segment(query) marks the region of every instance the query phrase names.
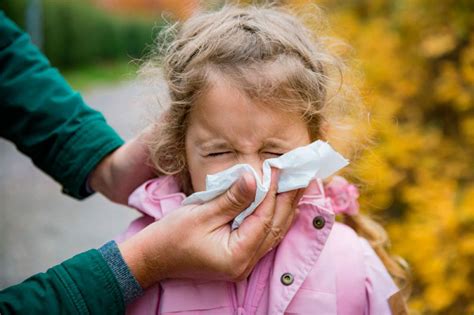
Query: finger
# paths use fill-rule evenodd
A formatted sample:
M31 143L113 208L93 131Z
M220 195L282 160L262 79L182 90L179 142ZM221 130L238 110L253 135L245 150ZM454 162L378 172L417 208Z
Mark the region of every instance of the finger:
M276 197L278 189L278 185L280 170L275 168L271 168L271 178L269 190L266 195L264 199L258 207L257 207L252 215L259 217L265 221L271 221L275 213L275 207Z
M254 178L250 173L245 173L224 193L207 204L206 211L203 211L201 218L207 222L213 222L219 226L223 225L234 219L237 215L248 207L255 199L256 183Z
M276 198L278 187L278 182L280 170L272 167L271 172L271 178L269 190L263 201L261 203L255 210L254 213L247 217L242 223L239 228L242 233L249 233L251 234L256 232L254 225L259 225L264 229L260 230L265 233L268 233L272 225L273 216L275 215L275 206ZM257 221L253 224L246 224L252 222ZM248 232L247 229L251 229ZM263 241L264 238L260 239Z
M277 246L284 237L292 225L297 212L296 206L293 207L293 205L297 204L298 195L302 193L296 192L288 192L278 196L276 201L277 205L280 203L280 199L289 199L287 200L283 200L283 204L287 205L290 204L290 200L294 197L291 196L294 195L297 197L291 202L294 210L289 213L281 216L277 216L281 210L277 206L275 213L275 225L270 231L267 235L265 239L252 257L244 274L247 275L252 271L253 267L260 259Z
M257 261L269 251L277 246L284 237L291 226L293 222L298 201L301 195L300 190L295 190L276 195L275 214L272 223L272 227L259 248L257 250L253 258Z
M238 229L232 232L231 237L234 241L238 249L238 252L243 253L243 257L248 261L252 261L252 258L260 248L262 243L270 232L272 227L272 221L275 214L275 210L276 196L278 187L279 169L272 169L271 176L271 184L267 195L261 204L257 208L254 213L247 217L242 223Z
M296 208L297 207L299 202L303 196L306 189L307 188L301 188L296 191L298 191L295 199L293 204L293 208Z

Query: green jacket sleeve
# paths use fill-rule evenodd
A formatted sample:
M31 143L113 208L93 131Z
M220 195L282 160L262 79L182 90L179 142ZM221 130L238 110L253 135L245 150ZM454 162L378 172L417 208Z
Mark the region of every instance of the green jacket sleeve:
M88 176L97 164L109 153L124 142L107 123L101 114L87 106L79 94L74 92L57 70L51 66L46 58L32 43L28 35L22 31L0 11L0 135L15 143L18 149L32 159L33 163L61 184L64 192L77 198L85 198L88 194L84 186Z
M100 253L96 250L91 250L74 257L50 269L45 273L38 274L26 280L22 283L8 288L0 292L0 315L13 314L124 314L125 308L122 294L117 281Z

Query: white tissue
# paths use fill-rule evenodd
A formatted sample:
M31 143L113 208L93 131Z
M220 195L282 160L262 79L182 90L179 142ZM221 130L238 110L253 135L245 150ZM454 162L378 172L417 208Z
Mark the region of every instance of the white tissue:
M261 180L255 170L248 164L237 164L230 168L215 174L207 175L206 180L206 190L192 194L183 201L183 205L194 204L201 204L213 199L226 191L236 181L245 173L253 174L257 184L256 195L252 204L235 218L232 224L233 229L238 228L244 219L251 214L264 199L269 189L271 177L271 166L280 169L278 188L279 193L307 187L310 181L316 178L323 179L331 175L350 163L327 143L323 141L318 140L308 145L297 148L277 158L268 159L263 162L263 179Z

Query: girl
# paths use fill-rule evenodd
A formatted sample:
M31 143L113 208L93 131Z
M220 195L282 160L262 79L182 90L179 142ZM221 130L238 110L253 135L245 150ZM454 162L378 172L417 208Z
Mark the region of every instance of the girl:
M260 172L264 160L275 157L319 139L335 139L332 132L342 121L347 127L346 113L357 112L355 94L341 79L344 69L341 62L328 50L322 38L314 38L309 31L292 16L280 9L225 7L217 12L196 15L183 24L161 61L169 88L171 103L156 126L156 136L150 147L154 166L165 176L150 181L137 189L129 198L129 204L145 214L133 223L122 237L126 238L178 207L188 194L205 190L205 177L240 163L247 163ZM298 210L291 228L278 247L269 252L256 266L249 277L237 283L203 280L169 279L150 289L127 310L134 314L378 314L403 313L404 305L397 288L386 268L397 278L404 277L403 270L388 256L383 247L384 231L372 221L358 214L357 189L341 177L336 177L327 184L317 178L306 190L298 205ZM159 67L151 61L144 69L152 72ZM335 214L340 214L346 224L335 222ZM354 106L348 112L343 106Z

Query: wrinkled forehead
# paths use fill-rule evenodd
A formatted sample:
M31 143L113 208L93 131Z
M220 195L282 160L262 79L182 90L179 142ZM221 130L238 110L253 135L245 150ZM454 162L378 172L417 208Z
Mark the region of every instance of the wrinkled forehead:
M203 121L210 121L211 119L216 123L222 124L227 121L230 122L235 122L245 118L247 123L247 127L254 127L259 124L258 117L279 117L281 118L285 116L285 112L281 111L278 106L273 106L265 102L261 102L258 98L251 98L242 88L242 86L224 76L217 75L208 81L205 90L195 100L190 112L190 117L198 117ZM250 122L256 120L255 124Z
M295 143L306 143L310 134L306 124L299 115L282 111L271 107L267 104L262 104L255 102L240 91L221 81L210 87L207 93L202 96L189 116L186 137L186 143L198 146L203 152L233 148L239 151L248 153L256 151L262 148L279 148L279 152L285 152L292 148Z
M309 134L307 125L299 114L280 110L278 106L273 106L253 100L229 82L224 80L214 82L197 100L188 118L187 139L194 133L191 137L199 142L205 142L215 139L220 139L226 142L235 144L239 147L246 147L257 146L263 143L267 143L272 139L280 139L290 143L300 137L305 137Z

